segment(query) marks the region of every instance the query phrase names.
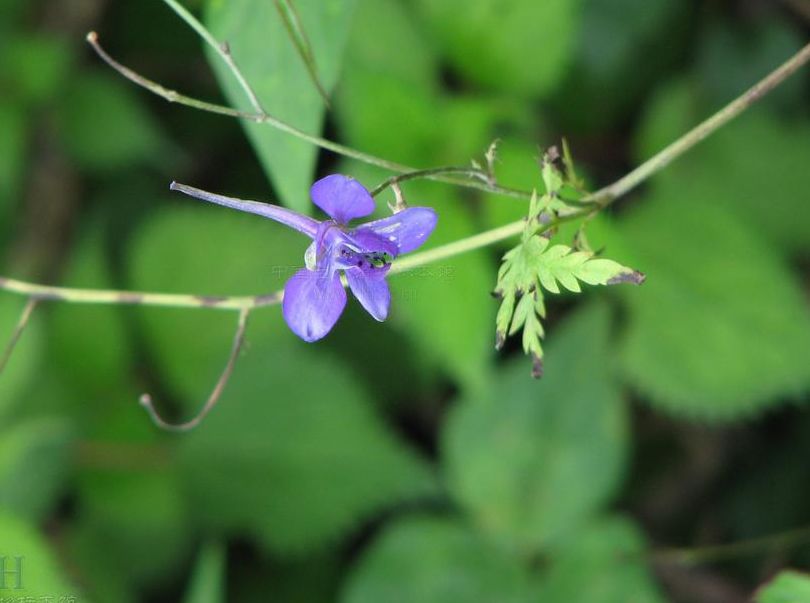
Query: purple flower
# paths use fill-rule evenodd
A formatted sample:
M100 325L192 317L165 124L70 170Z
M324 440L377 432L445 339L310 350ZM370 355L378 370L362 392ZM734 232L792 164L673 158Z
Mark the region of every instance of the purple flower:
M314 240L305 253L305 266L285 283L283 301L283 315L291 330L306 341L311 342L322 338L332 329L346 305L347 296L340 277L342 272L351 291L365 309L379 322L387 318L390 302L390 291L385 277L395 257L420 247L435 228L437 218L435 210L425 207L407 208L389 217L361 224L353 228L347 226L351 220L368 216L374 211L374 200L366 189L354 179L338 174L328 176L314 183L310 192L312 201L332 219L320 221L279 206L218 195L173 182L170 188L200 199L272 219L297 230Z

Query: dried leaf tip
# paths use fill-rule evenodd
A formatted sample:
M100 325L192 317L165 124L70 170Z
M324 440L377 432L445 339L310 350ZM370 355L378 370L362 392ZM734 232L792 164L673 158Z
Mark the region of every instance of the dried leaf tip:
M613 277L607 281L608 285L627 283L638 285L642 284L646 279L646 275L640 271L630 270L629 271L623 272Z
M533 378L538 379L542 377L544 369L542 357L532 353L532 370L531 374Z

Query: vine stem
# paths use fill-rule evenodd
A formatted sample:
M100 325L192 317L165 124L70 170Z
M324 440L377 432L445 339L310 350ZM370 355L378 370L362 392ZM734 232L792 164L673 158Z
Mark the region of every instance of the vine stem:
M604 205L625 194L659 171L721 127L736 117L788 78L810 60L810 42L784 63L733 101L625 176L608 186L596 192L591 199Z
M779 67L732 102L626 175L615 182L586 197L583 201L594 203L595 207L584 208L563 216L559 221L569 221L586 217L606 207L675 160L718 129L733 119L776 87L810 60L810 43ZM251 309L281 303L283 291L263 295L242 297L229 296L219 297L188 294L173 294L55 287L0 277L0 289L39 300L54 300L76 303L105 304L132 304L158 306L195 308L206 307L231 310ZM406 257L395 262L391 270L395 275L432 262L451 257L505 240L520 233L523 227L523 219L466 238ZM403 166L368 156L369 163L397 171L405 171L416 177L443 178L446 174L429 170L408 170ZM91 33L87 38L100 55L115 67L116 63L97 45L95 35ZM140 76L120 65L115 68L138 84ZM247 115L230 108L213 106L215 111L243 117ZM312 142L320 139L301 133ZM157 87L166 92L163 88L151 82L147 88ZM559 222L553 222L545 228L551 228ZM354 153L359 153L349 148L349 157ZM441 168L448 171L461 168ZM292 128L284 123L282 129ZM406 174L398 177L405 179Z
M734 559L768 550L787 549L793 547L810 543L810 525L756 538L724 544L692 548L671 548L654 551L651 556L654 561L661 562L673 562L686 565L697 565Z

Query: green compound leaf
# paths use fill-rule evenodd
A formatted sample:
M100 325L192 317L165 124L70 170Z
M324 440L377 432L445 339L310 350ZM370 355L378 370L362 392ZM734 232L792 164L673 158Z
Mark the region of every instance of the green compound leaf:
M207 22L215 37L229 44L233 57L268 113L307 133L319 134L324 118L324 102L308 71L272 0L246 0L238 1L208 0ZM318 148L264 124L242 122L267 174L284 204L309 214L313 208L307 194L313 179ZM333 88L338 79L343 53L356 0L332 0L320 2L297 2L301 25L311 45L311 54L317 62L319 80L327 93ZM248 111L254 111L247 102L245 94L223 61L212 49L207 48L208 58L228 99L235 106Z
M610 314L605 306L594 306L579 311L555 332L551 342L548 377L538 382L524 378L521 362L511 362L500 371L486 394L463 399L448 420L442 443L442 457L451 492L482 529L499 540L528 552L533 552L565 536L598 510L619 485L626 457L627 433L627 412L616 383L611 378L609 336Z
M340 599L341 603L497 603L527 603L532 600L529 595L529 581L517 558L494 546L483 537L456 519L433 517L416 517L402 520L385 530L362 557L350 575L344 592Z
M505 259L514 259L506 265L509 269L504 274L504 281L513 281L524 282L532 278L539 281L542 287L551 293L560 294L558 283L570 292L581 293L580 281L590 285L608 285L626 282L638 284L643 281L643 275L612 260L593 257L593 253L588 251L575 251L572 247L561 244L550 246L550 241L543 237L533 237L531 241L520 248L520 257L506 255Z
M810 575L792 570L787 570L781 572L771 581L759 589L755 596L756 603L810 603Z
M609 285L626 282L640 285L644 280L644 275L611 260L593 257L593 252L582 250L577 251L566 245L551 245L550 240L543 235L544 224L554 219L559 211L567 209L559 194L566 182L547 155L543 163L543 177L547 192L541 197L533 196L521 243L504 255L494 293L502 300L496 318L496 348L502 348L508 335L513 335L523 328L523 348L525 353L531 356L533 365L532 375L539 378L542 374L543 353L541 343L544 333L540 319L546 316L542 289L555 294L561 293L559 285L571 292L581 293L580 281L593 285ZM565 161L570 165L570 157Z
M536 600L545 603L650 603L663 603L664 599L643 559L647 549L639 528L628 519L617 517L601 519L579 531L552 555L550 566L542 573L540 592Z

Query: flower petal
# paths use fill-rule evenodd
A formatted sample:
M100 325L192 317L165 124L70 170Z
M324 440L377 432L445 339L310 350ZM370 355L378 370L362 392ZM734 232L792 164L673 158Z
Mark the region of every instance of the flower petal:
M410 207L389 217L366 223L358 227L354 232L370 231L389 241L397 246L399 254L410 252L421 246L436 227L437 216L433 208L423 207Z
M339 224L347 224L351 219L369 216L374 210L375 205L373 199L365 187L357 181L344 175L334 174L319 180L312 185L310 192L311 200Z
M285 285L282 307L285 320L292 331L306 341L311 342L322 338L334 327L346 304L347 297L337 272L321 270L311 271L305 268L300 270L289 279Z
M389 286L384 278L368 278L364 271L356 268L347 270L345 272L349 286L357 299L373 318L379 321L383 321L387 318L391 296Z
M399 249L396 243L368 229L356 229L350 233L350 240L356 244L361 249L365 252L383 252L395 257L399 254Z

